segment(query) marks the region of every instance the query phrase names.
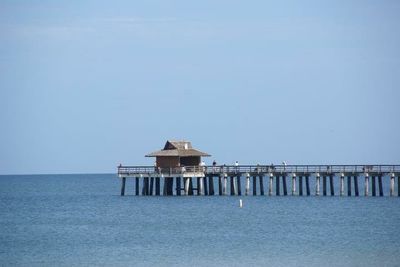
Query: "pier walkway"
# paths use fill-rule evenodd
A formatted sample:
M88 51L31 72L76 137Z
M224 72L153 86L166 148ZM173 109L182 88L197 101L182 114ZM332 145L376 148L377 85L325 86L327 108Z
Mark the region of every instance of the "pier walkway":
M313 195L332 196L338 195L343 196L360 196L359 187L363 186L363 196L384 196L385 183L389 183L387 196L400 196L400 165L244 165L236 166L232 165L212 166L190 166L171 168L159 168L151 166L119 166L118 168L118 176L121 180L121 196L125 195L126 179L131 177L134 181L134 195L141 195L231 195L278 195L289 195L310 196L313 186ZM397 176L397 191L394 185ZM268 184L263 184L265 179ZM263 189L268 189L267 194ZM335 191L340 192L335 195ZM244 186L244 192L241 191Z

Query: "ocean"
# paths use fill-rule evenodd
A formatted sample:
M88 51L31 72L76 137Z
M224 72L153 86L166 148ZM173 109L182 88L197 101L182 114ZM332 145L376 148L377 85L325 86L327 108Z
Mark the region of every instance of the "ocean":
M113 174L92 174L88 175L0 175L0 266L7 266L400 266L400 197L389 197L385 186L385 197L372 197L260 196L133 196L133 180L127 181L126 196L120 197L120 180ZM239 208L239 199L243 199L243 208Z

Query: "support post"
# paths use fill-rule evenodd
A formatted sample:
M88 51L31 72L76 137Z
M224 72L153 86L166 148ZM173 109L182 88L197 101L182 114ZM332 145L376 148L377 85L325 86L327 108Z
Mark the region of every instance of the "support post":
M263 177L261 174L259 177L260 194L261 195L263 196L264 194L264 188L263 181Z
M383 191L383 185L382 178L382 174L379 174L378 179L379 197L380 195L380 197L384 196Z
M233 182L234 195L238 195L237 186L237 177L236 176L232 176Z
M340 180L340 196L344 196L344 173L341 173Z
M298 178L298 182L299 196L303 196L303 177L301 174Z
M207 177L206 175L203 179L204 189L204 195L208 195L209 194L207 182Z
M170 194L171 196L175 194L173 194L173 189L174 181L173 177L170 177Z
M230 195L233 195L231 196L235 195L234 180L234 176L231 176L230 179Z
M250 194L250 175L248 172L246 175L246 181L245 190L245 194L246 196Z
M394 196L395 179L395 177L394 172L393 174L392 172L390 179L390 195L391 197Z
M292 195L295 195L296 193L296 175L297 174L293 173L292 178Z
M280 183L279 179L280 181L280 176L278 175L276 175L276 196L280 196ZM282 178L283 180L285 176L282 176Z
M213 195L215 194L214 189L214 185L213 176L210 176L209 179L209 195Z
M287 187L286 178L286 174L282 174L282 178L283 194L285 196L287 196Z
M153 195L154 180L154 177L151 177L150 180L149 194L150 196Z
M166 196L168 195L169 185L169 179L166 177L164 177L164 184L163 191L163 195Z
M354 181L354 184L355 196L359 196L359 192L358 181L358 176L356 173L353 177Z
M398 197L400 197L400 175L398 175Z
M221 196L223 192L222 191L222 181L223 177L224 176L220 175L218 181L218 192L220 196Z
M143 182L142 195L146 195L147 197L149 190L149 179L148 177L144 177L143 180Z
M199 177L198 180L198 186L197 184L198 190L198 195L204 195L204 183L203 179L204 179L203 177Z
M190 184L189 186L190 183L189 178L185 177L187 178L184 178L184 191L186 196L190 195L189 194L189 188Z
M237 181L237 191L239 196L241 196L241 177L239 174L237 177L236 183Z
M197 195L200 195L201 183L200 177L197 177L196 181L197 180L196 186L197 184L197 190L196 191Z
M121 196L124 196L125 195L125 191L126 177L122 177L121 182Z
M369 175L367 172L365 175L365 185L364 183L365 189L365 195L366 197L369 196Z
M160 177L156 177L155 184L155 195L159 196L160 194Z
M188 194L190 195L194 195L193 190L193 181L192 177L187 178L189 179L189 189Z
M173 194L173 177L168 177L168 195L172 196Z
M333 178L334 178L332 173L329 177L330 183L330 192L331 196L334 196L334 185Z
M376 196L376 187L375 180L376 182L375 176L370 177L372 178L372 196Z
M323 178L323 196L326 196L327 194L327 182L326 175L324 175Z
M180 177L176 177L176 195L179 196L181 195L181 177L179 176Z
M351 176L347 176L347 195L350 196L351 196L351 190L352 192L351 187Z
M268 195L271 196L272 196L273 192L273 175L274 174L270 173L269 178L269 191Z
M252 187L253 192L253 196L256 196L257 194L257 186L256 181L257 179L256 178L258 177L254 176L253 177L253 189Z
M223 181L223 195L227 195L227 174L224 174Z
M139 177L136 177L135 180L135 195L137 195L138 197L139 193L139 186L140 188L139 181Z
M319 196L320 194L320 175L318 172L316 175L316 196Z
M306 185L306 192L307 196L310 196L310 187L309 180L309 176L308 173L305 177Z
M150 192L149 193L150 189L150 179L151 178L147 177L145 179L145 195L146 195L148 196Z

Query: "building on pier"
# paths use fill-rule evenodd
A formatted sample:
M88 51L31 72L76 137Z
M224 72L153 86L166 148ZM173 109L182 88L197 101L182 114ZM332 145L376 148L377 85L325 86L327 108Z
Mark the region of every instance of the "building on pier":
M201 162L201 157L207 157L212 156L193 148L191 142L185 141L167 141L163 149L158 151L153 152L145 156L148 157L156 157L156 167L163 168L174 168L188 166L199 166Z

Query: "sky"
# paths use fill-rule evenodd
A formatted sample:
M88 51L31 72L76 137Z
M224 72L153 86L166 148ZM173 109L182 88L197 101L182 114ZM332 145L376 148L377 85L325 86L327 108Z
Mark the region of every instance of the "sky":
M168 139L192 141L193 146L212 155L205 163L230 164L237 160L242 164L278 164L284 160L289 164L400 164L400 87L400 1L319 1L168 1L164 0L126 1L0 1L0 174L89 173L115 172L117 164L136 165L153 165L153 159L143 157L147 153L160 149Z

